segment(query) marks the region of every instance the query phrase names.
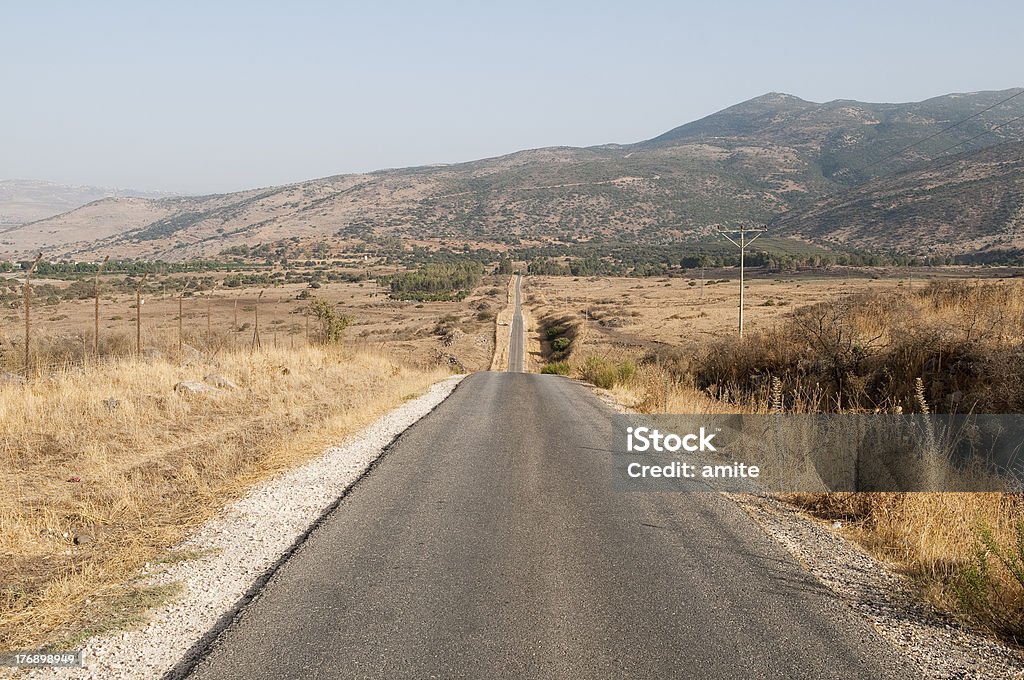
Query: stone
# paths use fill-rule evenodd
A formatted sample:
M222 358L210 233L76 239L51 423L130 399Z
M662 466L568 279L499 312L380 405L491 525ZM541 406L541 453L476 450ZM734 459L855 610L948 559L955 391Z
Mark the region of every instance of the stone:
M179 381L174 387L174 391L179 394L194 395L200 395L215 394L220 392L220 390L204 383L193 381Z
M238 390L238 385L231 380L221 375L211 374L204 377L205 382L219 389L234 390Z

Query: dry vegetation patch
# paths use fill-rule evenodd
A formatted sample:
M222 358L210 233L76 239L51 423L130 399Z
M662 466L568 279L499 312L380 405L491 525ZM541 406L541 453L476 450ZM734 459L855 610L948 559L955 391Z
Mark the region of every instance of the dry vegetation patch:
M24 384L0 384L0 454L9 473L0 479L0 648L18 648L90 633L109 625L112 611L137 611L172 592L155 592L132 583L146 563L161 559L186 533L257 482L318 453L448 374L442 368L412 368L381 352L312 346L294 350L233 351L179 365L162 359L141 362L128 359L59 373ZM174 389L182 380L210 386L210 391Z

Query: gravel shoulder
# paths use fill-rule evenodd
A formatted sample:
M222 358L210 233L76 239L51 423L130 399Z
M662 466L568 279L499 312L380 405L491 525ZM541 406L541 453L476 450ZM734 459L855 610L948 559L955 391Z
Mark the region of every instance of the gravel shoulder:
M775 499L761 496L728 494L770 536L780 543L813 575L851 609L870 622L883 638L902 651L919 666L922 678L1024 678L1024 654L945 617L916 596L911 582L836 532L829 524L807 516L795 508Z
M203 556L149 571L145 582L154 585L181 583L185 594L152 612L145 628L92 638L85 645L85 668L68 669L38 669L18 671L0 668L0 677L37 678L82 678L109 680L150 679L163 676L191 654L191 650L232 619L239 607L256 595L258 589L293 550L403 432L447 398L465 376L455 376L432 385L422 396L409 400L339 446L328 449L317 459L259 486L200 529L175 549L182 554Z

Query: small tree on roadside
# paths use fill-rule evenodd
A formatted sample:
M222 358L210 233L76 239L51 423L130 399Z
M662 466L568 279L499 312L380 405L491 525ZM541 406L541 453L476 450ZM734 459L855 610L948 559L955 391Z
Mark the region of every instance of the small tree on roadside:
M315 297L309 304L309 311L318 321L320 325L320 339L323 344L335 344L340 343L345 329L352 323L352 317L338 313L329 302Z

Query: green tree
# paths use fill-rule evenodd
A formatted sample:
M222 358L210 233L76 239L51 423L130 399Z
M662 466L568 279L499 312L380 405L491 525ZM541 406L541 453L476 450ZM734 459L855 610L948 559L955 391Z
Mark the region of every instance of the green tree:
M315 316L320 325L320 341L325 344L335 344L340 343L345 330L352 322L352 317L338 313L330 303L323 299L315 298L309 304L309 312Z

